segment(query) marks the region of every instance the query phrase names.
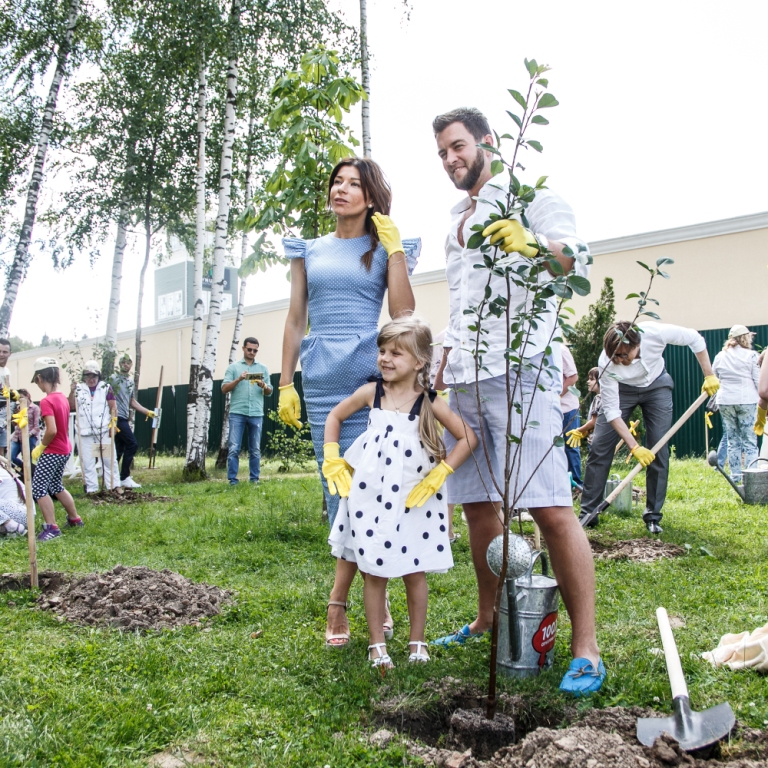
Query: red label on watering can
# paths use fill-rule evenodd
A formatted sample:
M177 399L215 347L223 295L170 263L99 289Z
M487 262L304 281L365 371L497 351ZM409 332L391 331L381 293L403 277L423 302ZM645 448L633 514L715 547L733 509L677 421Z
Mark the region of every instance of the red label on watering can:
M540 654L538 664L541 669L544 665L546 660L546 654L554 647L557 625L557 612L552 612L545 617L540 624L538 629L534 634L532 638L532 645L535 651Z

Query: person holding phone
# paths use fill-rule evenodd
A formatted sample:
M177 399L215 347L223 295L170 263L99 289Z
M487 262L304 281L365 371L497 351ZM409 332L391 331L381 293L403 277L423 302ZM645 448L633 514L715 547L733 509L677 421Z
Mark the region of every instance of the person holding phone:
M243 346L243 359L232 364L226 370L221 389L223 394L230 394L228 460L227 458L227 473L230 486L238 484L239 457L244 431L248 432L249 470L249 479L252 484L258 482L260 475L260 445L264 411L264 396L272 394L272 387L269 382L269 373L266 366L255 361L255 357L259 350L259 341L253 337L246 337Z

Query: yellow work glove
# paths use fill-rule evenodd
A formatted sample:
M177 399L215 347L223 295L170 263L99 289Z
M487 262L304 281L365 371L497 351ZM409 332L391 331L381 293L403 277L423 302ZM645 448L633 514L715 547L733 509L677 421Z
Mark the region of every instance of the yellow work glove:
M538 254L539 248L533 233L529 230L525 229L519 221L502 219L492 223L482 232L483 238L492 235L490 241L491 245L498 243L500 248L507 254L516 252L527 258L533 258Z
M720 382L717 376L713 374L705 377L702 387L701 391L706 393L710 397L716 394L720 387Z
M32 450L31 455L31 459L33 464L37 462L44 451L45 447L41 442Z
M409 494L406 500L406 507L410 508L423 506L429 498L437 492L445 482L446 478L455 471L445 461L441 461L426 477L417 484Z
M350 492L352 477L352 468L344 459L339 456L339 443L324 443L323 449L324 459L322 466L322 473L328 484L329 492L333 495L338 494L340 497L347 498Z
M754 433L758 436L763 436L766 422L766 409L761 408L758 404L757 409L756 420L753 429Z
M299 418L301 414L301 405L300 400L293 383L279 387L278 417L286 424L300 430L303 426Z
M108 428L111 433L111 430L119 431L117 428L117 418L119 418L115 415L116 416L112 416L109 423Z
M9 388L5 385L3 385L2 390L2 394L3 398L8 399L10 399L10 393Z
M654 453L648 449L637 444L629 453L634 456L643 467L649 466L656 458ZM629 463L629 457L626 462Z
M404 253L404 249L399 231L392 219L388 216L376 212L371 218L374 225L380 242L386 251L389 258L397 252Z
M24 428L28 423L27 412L27 408L22 408L17 413L12 416L12 420L15 424L20 430Z
M640 422L640 420L633 421L635 422L630 421L629 426L629 428L630 434L636 437L637 435L637 428Z
M153 419L155 418L157 414L156 413L154 410L148 410L147 413L147 417L151 419Z
M449 400L449 396L450 390L448 389L443 389L441 390L437 390L437 395L443 400L447 403Z
M572 448L580 448L582 440L586 438L586 434L581 432L579 429L574 429L566 433L567 440L566 441L567 445Z
M713 429L713 425L710 417L714 414L713 413L708 411L706 412L705 413L705 425L706 425L708 429Z

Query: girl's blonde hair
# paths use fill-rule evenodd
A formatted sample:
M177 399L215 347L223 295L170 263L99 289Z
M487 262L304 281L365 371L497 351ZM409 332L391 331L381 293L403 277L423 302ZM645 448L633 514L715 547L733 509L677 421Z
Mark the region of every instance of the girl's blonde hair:
M740 346L746 349L752 349L753 344L752 343L753 335L751 332L727 339L724 344L723 350L727 350L736 346Z
M441 436L441 427L435 416L431 401L428 394L430 387L429 377L433 351L431 330L428 324L416 316L411 315L392 320L381 328L377 338L377 345L380 347L387 343L391 343L413 355L422 366L417 373L417 382L425 391L419 416L419 426L420 438L425 447L439 462L447 456Z

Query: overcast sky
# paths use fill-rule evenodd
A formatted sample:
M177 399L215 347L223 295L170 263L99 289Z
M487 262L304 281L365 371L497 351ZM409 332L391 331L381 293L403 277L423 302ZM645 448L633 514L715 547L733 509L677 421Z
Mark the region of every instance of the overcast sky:
M481 108L500 133L514 128L504 110L515 107L507 88L522 90L528 80L522 61L527 56L550 66L550 89L561 105L546 112L551 124L537 131L545 153L528 159L526 177L533 182L540 175L574 207L581 236L590 241L732 217L768 210L768 172L766 84L768 80L768 3L758 0L734 0L726 5L708 0L648 0L641 4L599 0L519 2L507 1L412 0L409 21L399 0L368 0L372 66L371 107L373 156L383 167L394 189L393 217L404 237L422 236L424 249L418 272L443 267L443 243L449 220L448 210L462 195L452 187L438 159L430 126L433 116L463 104ZM20 290L10 332L39 343L42 334L67 337L104 334L111 265L107 256L91 268L84 259L61 275L54 272L48 259L38 256ZM134 329L141 243L134 243L126 258L119 330ZM250 278L247 300L251 304L288 296L284 267ZM154 323L152 277L147 282L143 312L144 324ZM359 0L337 0L351 23L357 24Z

